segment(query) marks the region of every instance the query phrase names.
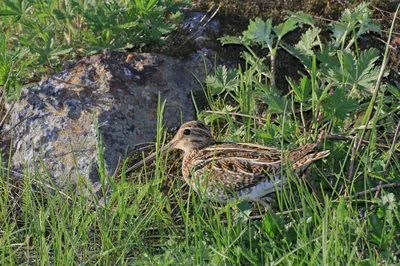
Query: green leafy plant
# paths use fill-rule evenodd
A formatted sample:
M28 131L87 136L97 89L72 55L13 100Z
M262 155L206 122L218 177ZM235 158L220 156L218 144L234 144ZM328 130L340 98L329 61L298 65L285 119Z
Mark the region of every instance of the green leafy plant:
M271 79L271 84L274 85L275 83L275 72L274 67L276 54L282 39L286 34L294 30L298 27L298 23L295 19L290 18L283 23L272 27L272 20L270 19L264 21L259 18L251 20L247 30L243 32L243 34L241 38L229 36L225 36L220 39L223 44L239 44L245 46L250 55L255 59L253 64L256 62L261 64L264 60L257 57L255 53L251 48L252 45L256 44L262 48L260 49L268 49L271 60L271 73L267 76Z
M299 113L303 128L307 126L304 112L312 111L312 124L315 128L329 120L330 128L340 128L350 116L365 110L366 105L361 102L371 98L371 90L380 73L378 62L379 57L377 49L371 48L364 50L360 50L357 43L359 38L364 34L371 31L380 33L380 27L370 19L368 5L362 4L353 11L346 10L339 21L330 25L331 40L323 44L320 36L322 29L316 26L315 20L309 15L300 12L294 13L283 23L273 26L271 20L264 21L260 19L251 20L247 30L239 37L228 36L221 38L221 42L225 45L231 44L244 46L246 50L243 54L247 68L243 71L237 72L237 80L241 75L248 76L246 85L249 91L249 96L254 98L258 104L263 103L267 105L267 114L274 114L281 115L286 112L293 114L285 120L294 120ZM280 47L301 61L306 72L300 73L302 77L299 84L293 78L287 77L290 90L286 96L282 97L280 92L274 87L283 85L275 83L275 74L276 52ZM293 46L285 43L284 38L288 33L305 25L309 27L301 36L299 42ZM231 86L229 92L217 88L217 84L207 82L210 90L221 95L229 95L235 99L235 92L239 86ZM264 58L257 55L253 50L254 45L263 50L268 48L270 60L270 67ZM249 110L263 110L253 105ZM229 78L235 80L234 75Z
M15 80L15 84L9 81L6 87L4 81L0 83L7 91L8 101L15 91L13 98L18 98L18 84L24 84L34 75L38 80L44 72L49 73L61 70L61 62L66 58L73 58L84 55L97 53L105 49L130 49L135 48L140 49L147 45L163 43L163 39L176 28L174 23L179 15L179 7L186 5L187 1L138 0L132 1L113 0L109 1L87 0L59 0L39 1L17 0L5 0L0 3L0 25L3 31L2 40L7 55L3 56L3 61L7 58L13 58L12 62L13 76ZM9 70L2 67L0 77L8 76ZM14 56L20 53L20 57Z

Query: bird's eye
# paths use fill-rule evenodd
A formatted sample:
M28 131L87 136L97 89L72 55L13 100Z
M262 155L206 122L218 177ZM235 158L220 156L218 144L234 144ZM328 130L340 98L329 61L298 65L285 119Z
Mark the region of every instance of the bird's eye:
M185 129L183 132L184 135L190 135L191 131L189 129Z

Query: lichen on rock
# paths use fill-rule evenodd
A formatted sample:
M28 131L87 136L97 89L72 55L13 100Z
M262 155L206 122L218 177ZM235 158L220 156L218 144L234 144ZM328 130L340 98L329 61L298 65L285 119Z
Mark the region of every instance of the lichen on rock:
M164 121L165 127L179 127L182 117L183 121L193 119L195 115L190 92L200 90L201 86L193 75L204 79L205 69L203 60L182 60L155 54L143 54L116 52L109 52L104 54L85 57L63 71L37 84L23 89L20 101L12 108L9 121L4 128L12 142L12 168L21 171L27 166L39 170L45 170L59 188L64 189L70 184L75 187L82 185L84 192L89 188L96 192L100 187L97 159L97 130L99 133L104 149L106 169L109 174L113 174L120 160L135 149L137 144L154 141L156 132L158 95L166 102Z

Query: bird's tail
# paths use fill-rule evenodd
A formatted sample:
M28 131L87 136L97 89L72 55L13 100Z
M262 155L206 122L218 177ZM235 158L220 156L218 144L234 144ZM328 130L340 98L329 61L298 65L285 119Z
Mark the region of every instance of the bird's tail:
M322 158L327 157L330 153L330 151L328 149L327 151L317 152L315 152L307 154L296 161L292 164L293 168L297 174L298 173L299 173L306 169L310 164Z
M308 144L290 152L286 159L290 163L297 174L301 172L307 168L310 164L322 158L326 157L330 154L329 150L318 152L316 151L322 143L325 133L323 130L319 135L317 140L315 144Z

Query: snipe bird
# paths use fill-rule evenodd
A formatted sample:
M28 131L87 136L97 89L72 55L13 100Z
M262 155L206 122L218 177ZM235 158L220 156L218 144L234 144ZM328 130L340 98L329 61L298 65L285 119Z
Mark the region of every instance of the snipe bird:
M184 151L182 170L183 179L197 192L200 187L205 188L207 196L213 200L223 202L237 198L246 198L251 201L257 201L278 189L287 182L285 175L288 167L293 169L297 174L309 166L313 162L329 155L329 151L315 152L317 144L309 144L288 152L282 151L278 149L250 143L217 143L212 136L208 127L200 121L191 121L183 124L174 137L161 151L162 153L174 149L179 149ZM144 163L155 159L156 154L154 153L128 169L130 171L142 167Z

